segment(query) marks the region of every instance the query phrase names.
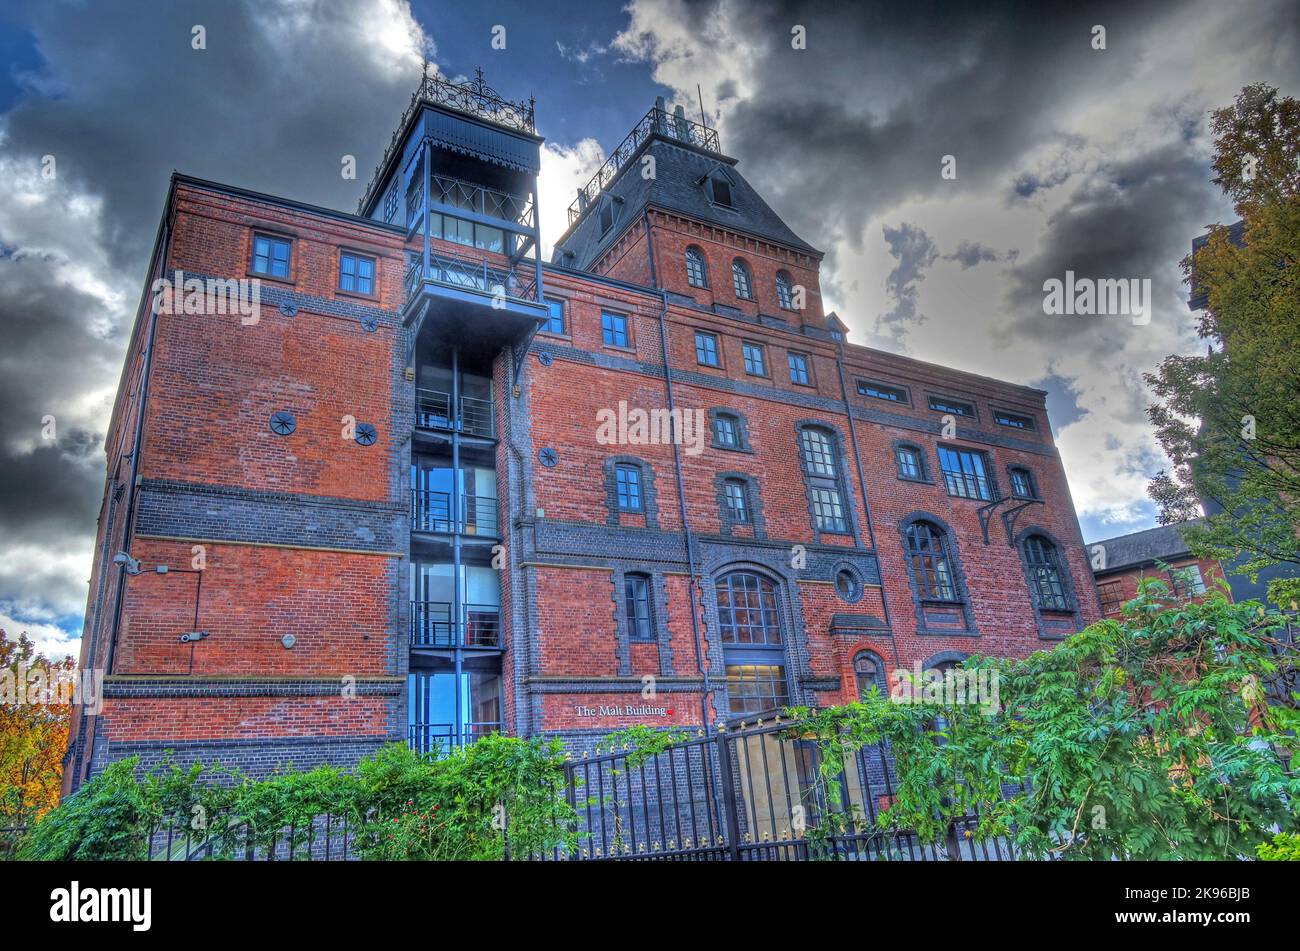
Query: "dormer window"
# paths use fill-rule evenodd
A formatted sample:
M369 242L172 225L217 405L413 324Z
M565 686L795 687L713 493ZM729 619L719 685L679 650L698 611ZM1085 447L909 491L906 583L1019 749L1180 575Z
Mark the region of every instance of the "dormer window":
M616 214L616 210L613 201L607 199L602 204L600 211L600 226L602 236L607 233L613 226Z
M707 184L710 200L717 205L729 208L733 207L731 183L722 173L715 173L707 178Z

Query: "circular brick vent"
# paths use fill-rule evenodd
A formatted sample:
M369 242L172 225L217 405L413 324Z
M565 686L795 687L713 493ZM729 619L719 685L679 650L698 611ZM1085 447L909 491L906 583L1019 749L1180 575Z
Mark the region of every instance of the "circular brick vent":
M358 423L355 430L354 440L360 445L365 446L373 445L377 440L377 429L373 424L365 423Z
M296 420L293 414L287 411L277 411L271 415L269 422L269 427L274 434L281 436L286 436L293 433L296 429Z

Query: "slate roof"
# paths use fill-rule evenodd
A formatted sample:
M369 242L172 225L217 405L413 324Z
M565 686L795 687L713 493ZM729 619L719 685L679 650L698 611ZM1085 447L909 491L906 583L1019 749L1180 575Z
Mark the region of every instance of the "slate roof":
M642 210L649 204L766 239L820 257L822 253L798 237L735 169L735 159L685 147L656 134L638 154L627 162L619 176L590 207L574 229L566 233L556 245L552 262L586 271L633 219L639 219ZM711 202L701 180L721 166L732 182L732 209L720 208ZM603 236L600 232L599 204L608 195L620 202L614 225ZM645 153L655 158L655 177L649 180L639 173Z
M1158 560L1166 562L1188 556L1190 552L1181 534L1181 529L1196 524L1199 520L1164 526L1099 541L1087 546L1090 551L1095 545L1104 546L1106 555L1106 568L1101 573L1107 573L1148 563Z

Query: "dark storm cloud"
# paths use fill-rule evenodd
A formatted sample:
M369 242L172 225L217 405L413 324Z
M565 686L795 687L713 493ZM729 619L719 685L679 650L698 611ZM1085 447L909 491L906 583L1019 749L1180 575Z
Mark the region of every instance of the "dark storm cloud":
M898 261L886 280L886 291L894 302L893 308L877 320L876 333L898 340L905 336L909 327L926 319L917 309L917 285L924 277L925 270L932 265L939 255L936 247L924 230L907 223L895 228L887 226L883 227L883 235L891 254Z
M0 440L0 604L38 605L56 615L79 614L104 480L103 431L171 170L352 211L418 79L418 63L365 37L365 29L381 27L354 4L118 3L27 3L8 15L33 35L43 68L22 78L27 89L0 118L8 182L0 182L0 398L9 425ZM54 155L58 177L51 182L37 176L43 156ZM206 28L206 50L192 49L192 26ZM342 177L344 155L356 156L356 180ZM57 439L41 438L41 420L54 416Z
M1020 156L1053 133L1063 114L1089 92L1126 77L1140 61L1141 29L1171 5L1166 3L1077 6L1012 3L925 5L795 3L760 6L754 15L736 18L735 29L764 53L754 73L760 86L726 113L727 146L733 154L755 157L744 168L800 235L833 236L854 246L861 240L860 222L889 207L938 193L960 196L1015 179ZM1089 48L1090 27L1097 22L1108 26L1108 49L1102 53ZM807 26L808 51L790 49L790 24ZM957 180L948 182L939 176L944 155L956 158Z

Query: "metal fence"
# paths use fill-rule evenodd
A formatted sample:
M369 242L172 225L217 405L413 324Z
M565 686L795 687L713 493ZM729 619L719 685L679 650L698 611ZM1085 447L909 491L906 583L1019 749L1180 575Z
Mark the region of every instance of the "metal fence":
M926 861L1014 859L1018 855L1007 841L973 839L979 816L963 816L951 824L943 843L923 845L914 832L881 830L878 816L892 804L897 781L893 760L884 744L859 749L830 780L821 776L819 744L794 723L778 721L690 739L647 757L623 749L571 761L566 767L568 798L577 815L578 847L572 852L533 857L554 860L679 860L728 861L829 859Z

